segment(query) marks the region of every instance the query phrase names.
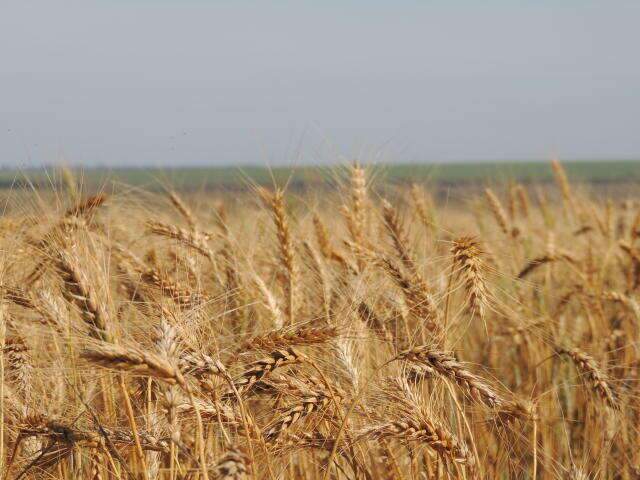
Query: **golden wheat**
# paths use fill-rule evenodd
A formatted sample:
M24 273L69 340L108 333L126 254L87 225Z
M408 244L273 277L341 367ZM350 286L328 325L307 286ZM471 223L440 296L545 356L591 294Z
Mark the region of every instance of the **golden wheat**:
M598 478L604 480L632 480L640 473L639 394L640 209L637 196L606 198L599 188L571 183L563 166L552 162L557 185L507 183L484 190L474 185L452 188L444 198L435 184L392 184L357 162L336 172L335 192L329 184L301 190L296 183L223 192L142 192L114 187L113 195L88 194L71 170L61 172L64 186L53 202L8 200L0 228L2 263L0 282L0 473L4 479L262 479L329 480L426 479L430 480Z

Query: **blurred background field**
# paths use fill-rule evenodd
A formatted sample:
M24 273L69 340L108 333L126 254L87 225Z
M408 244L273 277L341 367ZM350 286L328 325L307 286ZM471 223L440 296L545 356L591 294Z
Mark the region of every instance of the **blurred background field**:
M240 167L185 167L168 169L152 168L87 168L74 171L89 191L121 184L155 189L167 185L182 191L227 189L233 190L245 188L249 184L287 184L294 190L318 186L331 179L340 167L328 166L276 167L272 168L252 166ZM548 162L538 161L522 162L487 162L435 164L412 164L378 165L373 167L377 177L391 183L421 182L445 188L509 181L545 183L553 181L553 174ZM613 160L609 161L564 161L567 172L574 181L603 187L609 191L623 185L631 186L640 179L640 162L633 160ZM50 188L56 186L56 166L43 169L0 169L0 188L27 188L31 185L41 188Z

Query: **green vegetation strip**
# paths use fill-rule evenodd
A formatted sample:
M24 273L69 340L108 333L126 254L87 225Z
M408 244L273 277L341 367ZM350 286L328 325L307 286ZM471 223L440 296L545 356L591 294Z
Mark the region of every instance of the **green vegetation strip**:
M74 172L87 185L98 185L113 182L141 186L171 185L175 187L189 189L224 187L241 187L251 183L270 184L274 178L279 185L289 180L295 184L316 184L335 177L342 167L279 167L271 169L251 166L247 167L187 167L168 169L149 168L83 169ZM482 182L491 180L546 181L553 179L549 162L487 162L480 163L416 164L380 165L371 166L377 177L396 182L413 181L430 181L448 183ZM572 180L605 183L640 181L640 161L625 160L621 161L570 161L563 164ZM29 181L41 187L57 183L60 177L55 168L51 167L47 169L0 170L0 187L23 186Z

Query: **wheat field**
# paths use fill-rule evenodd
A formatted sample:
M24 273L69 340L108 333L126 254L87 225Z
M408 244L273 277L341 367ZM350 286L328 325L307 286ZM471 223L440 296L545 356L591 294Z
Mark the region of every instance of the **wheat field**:
M155 192L134 188L87 194L73 172L62 170L60 187L53 193L30 191L8 196L1 221L2 265L0 280L0 471L5 479L365 479L640 479L639 387L640 287L640 210L637 198L604 198L585 185L572 185L560 163L552 162L555 186L508 182L479 191L458 192L455 199L430 197L428 185L386 184L371 170L355 164L337 169L324 188L297 194L283 185L268 187L247 183L245 191L230 194Z

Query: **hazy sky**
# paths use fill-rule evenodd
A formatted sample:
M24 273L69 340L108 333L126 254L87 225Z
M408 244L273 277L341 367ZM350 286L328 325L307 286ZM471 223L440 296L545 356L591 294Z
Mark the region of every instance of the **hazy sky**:
M561 158L640 158L640 2L611 0L359 1L248 1L142 0L64 1L0 0L0 165L66 162L93 165L149 164L162 166L191 164L304 163L335 161L340 155L392 161L430 161L547 158L556 152Z

